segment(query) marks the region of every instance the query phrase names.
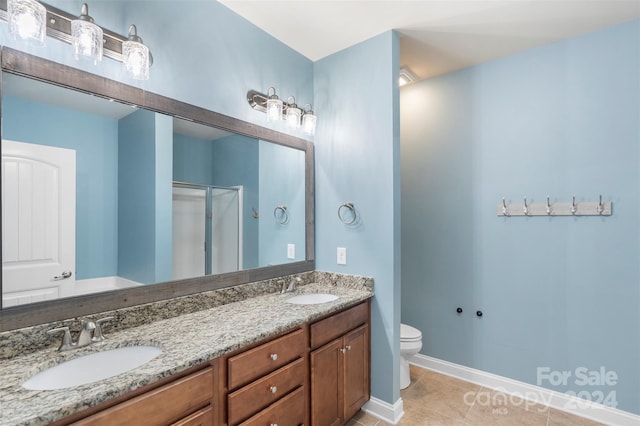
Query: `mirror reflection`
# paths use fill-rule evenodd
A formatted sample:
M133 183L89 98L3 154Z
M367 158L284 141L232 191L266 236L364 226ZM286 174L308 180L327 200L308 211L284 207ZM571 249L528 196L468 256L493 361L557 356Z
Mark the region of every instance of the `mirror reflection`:
M90 293L305 260L305 151L236 134L3 72L2 205L3 307Z

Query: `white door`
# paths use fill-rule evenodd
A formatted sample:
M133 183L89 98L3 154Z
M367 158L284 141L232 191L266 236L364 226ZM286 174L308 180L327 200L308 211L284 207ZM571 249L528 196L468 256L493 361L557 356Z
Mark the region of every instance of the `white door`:
M75 238L76 154L74 150L3 140L2 145L2 211L3 307L73 295L75 267Z
M205 275L205 270L206 198L206 189L173 187L173 192L173 279L182 279Z
M221 273L237 271L242 269L242 220L241 216L242 206L242 188L238 189L234 189L212 188L212 246L211 257L212 273L216 274Z

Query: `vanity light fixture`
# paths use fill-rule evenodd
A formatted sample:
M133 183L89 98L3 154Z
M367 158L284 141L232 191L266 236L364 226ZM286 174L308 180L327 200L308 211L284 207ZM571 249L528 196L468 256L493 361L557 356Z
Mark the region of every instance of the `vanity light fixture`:
M305 105L304 111L295 104L295 97L291 96L284 102L278 98L274 87L270 87L266 94L251 89L247 94L247 101L252 108L267 114L267 121L275 121L286 120L287 127L296 128L302 127L304 132L310 135L314 135L316 126L317 118L311 108L310 104Z
M294 128L299 128L301 124L302 109L298 108L295 102L295 97L291 96L287 100L288 106L286 116L287 127ZM288 100L292 100L291 104Z
M88 14L88 5L83 3L80 16L71 22L72 42L75 59L88 59L95 65L102 60L103 52L103 29L94 23L94 19Z
M277 95L274 87L269 87L267 95L266 105L267 121L278 121L282 120L283 114L283 108L284 104L282 100L279 99ZM272 89L273 93L271 94Z
M302 124L303 132L310 135L315 135L316 123L317 117L315 116L310 104L306 104L304 110L302 118ZM308 105L308 110L307 108Z
M96 63L101 61L102 55L123 63L127 72L132 78L140 80L149 79L149 68L153 62L152 55L137 34L135 26L131 26L127 37L121 35L97 25L88 14L88 5L82 4L81 15L77 17L57 8L35 0L0 0L0 20L8 21L10 34L40 45L45 45L45 35L72 45L76 59L88 58Z
M148 47L143 44L142 40L137 34L137 29L135 25L131 25L129 28L129 33L128 40L122 43L122 47L123 63L128 74L133 78L137 80L149 80L149 71L151 59Z
M7 0L6 5L6 16L9 26L9 32L12 36L21 38L37 45L44 45L46 33L46 8L36 0Z

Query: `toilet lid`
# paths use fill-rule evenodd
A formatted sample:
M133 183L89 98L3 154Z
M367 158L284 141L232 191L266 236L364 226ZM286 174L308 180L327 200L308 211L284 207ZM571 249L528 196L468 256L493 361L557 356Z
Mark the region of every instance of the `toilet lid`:
M405 324L401 324L401 333L400 340L403 341L411 341L420 340L422 336L420 331L415 328Z

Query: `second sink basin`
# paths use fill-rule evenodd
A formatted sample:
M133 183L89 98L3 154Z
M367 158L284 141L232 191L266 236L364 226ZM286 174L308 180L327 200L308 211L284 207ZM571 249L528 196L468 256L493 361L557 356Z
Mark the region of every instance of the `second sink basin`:
M151 346L133 346L119 348L93 353L69 360L36 374L23 384L24 388L32 390L49 390L62 389L91 383L121 374L149 362L161 353L162 349Z
M339 297L335 295L331 294L319 293L309 293L305 294L302 294L290 297L285 301L288 303L305 305L310 304L318 304L330 302L338 299Z

